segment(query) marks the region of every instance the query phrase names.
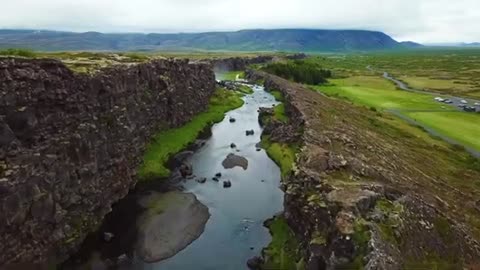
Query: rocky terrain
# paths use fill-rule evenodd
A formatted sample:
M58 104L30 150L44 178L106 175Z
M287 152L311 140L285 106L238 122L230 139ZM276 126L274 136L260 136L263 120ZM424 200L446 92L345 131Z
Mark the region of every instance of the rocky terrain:
M77 248L88 232L99 226L103 218L111 210L111 205L126 195L136 184L135 170L140 163L145 146L154 133L164 128L180 126L205 109L215 88L215 79L211 64L191 64L186 60L160 60L129 66L115 66L104 69L94 75L75 74L59 61L42 59L36 60L0 58L0 240L0 265L25 262L60 261Z
M273 60L274 56L259 56L255 57L249 57L251 58L243 57L238 57L220 58L209 61L214 65L215 72L227 71L244 70L250 65L255 64L260 64L268 62ZM294 56L296 55L291 55Z
M292 121L287 124L269 120L264 132L274 141L300 143L302 147L298 154L294 172L283 180L283 188L286 194L284 216L300 241L300 249L307 269L405 269L480 269L479 221L480 207L478 184L480 173L477 163L465 154L460 155L452 149L440 147L440 143L429 144L379 120L379 113L338 100L328 98L301 85L258 71L250 70L246 75L251 81L264 80L268 89L281 91L285 98L285 111ZM437 151L444 151L447 155L433 155ZM267 110L263 110L261 114L272 114Z

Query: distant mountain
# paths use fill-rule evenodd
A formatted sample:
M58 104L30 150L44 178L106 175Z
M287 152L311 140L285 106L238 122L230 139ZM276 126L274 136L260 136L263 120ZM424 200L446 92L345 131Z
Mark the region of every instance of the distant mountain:
M9 48L16 47L50 51L71 50L120 50L124 51L131 50L222 50L249 51L303 51L307 52L328 51L365 51L409 48L418 45L412 42L404 43L399 43L387 35L381 32L358 30L318 30L296 29L277 29L273 30L244 30L232 32L181 33L177 34L151 34L129 33L117 33L107 34L95 32L76 33L70 32L28 30L0 30L0 48Z
M420 48L425 46L423 45L415 42L409 41L403 41L405 42L400 42L400 44L406 48Z
M461 46L466 47L480 47L480 42L475 42L471 43L462 43Z

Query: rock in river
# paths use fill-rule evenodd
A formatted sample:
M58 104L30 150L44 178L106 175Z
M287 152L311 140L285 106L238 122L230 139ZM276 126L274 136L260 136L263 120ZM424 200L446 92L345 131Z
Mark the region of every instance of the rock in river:
M231 186L232 185L230 180L226 180L228 181L223 181L223 187L226 188L230 188Z
M222 163L223 167L227 169L233 168L237 166L242 167L245 171L248 167L248 161L246 158L230 153Z
M206 223L210 216L209 212L207 207L198 201L194 194L189 193L171 192L166 193L153 193L140 201L141 205L147 208L146 212L143 215L139 224L139 238L137 246L137 252L142 259L147 262L156 262L173 256L186 247L203 233Z

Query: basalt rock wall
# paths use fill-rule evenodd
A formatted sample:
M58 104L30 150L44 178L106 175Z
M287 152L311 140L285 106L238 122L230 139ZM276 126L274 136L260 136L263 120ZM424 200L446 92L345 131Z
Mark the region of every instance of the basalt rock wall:
M252 58L242 57L221 58L219 59L211 60L211 62L214 66L216 72L228 71L239 70L245 70L249 65L256 64L260 64L269 62L273 60L273 56L258 56L256 57L250 57Z
M96 228L111 208L112 204L125 196L136 183L135 171L140 162L146 145L154 133L165 128L180 126L207 107L209 99L215 88L215 78L211 64L192 64L185 60L159 60L132 66L115 66L98 72L94 75L75 74L59 61L42 59L37 60L0 58L0 251L0 265L23 262L40 262L49 259L60 260L77 248L88 232Z

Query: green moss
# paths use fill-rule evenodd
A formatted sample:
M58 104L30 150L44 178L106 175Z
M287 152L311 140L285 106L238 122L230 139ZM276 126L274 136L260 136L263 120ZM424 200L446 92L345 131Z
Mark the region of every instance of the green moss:
M302 266L301 261L298 260L299 255L298 242L294 234L283 217L275 217L268 226L272 236L272 240L268 247L263 250L263 254L265 258L265 262L260 269L267 269L271 270L276 269L283 269L288 270L301 269L303 268L296 268Z
M195 116L192 120L181 127L172 129L163 130L153 136L151 142L148 146L144 155L142 164L138 170L139 179L143 181L167 177L170 173L169 169L165 167L165 163L167 162L171 155L176 153L185 148L197 138L200 132L213 123L220 122L224 117L225 112L239 107L243 105L243 101L238 93L218 88L211 98L207 110Z
M278 104L278 105L274 107L274 115L273 115L275 119L281 122L286 123L287 123L289 119L286 114L285 111L285 107L283 103L282 104Z
M393 244L398 245L400 240L396 238L394 231L401 223L400 215L403 211L403 206L399 203L390 201L384 198L377 201L375 206L377 210L382 212L385 216L385 220L377 225L380 230L381 235L384 240Z
M238 91L244 94L252 94L254 92L252 88L246 85L239 85L237 89L237 91Z
M367 255L368 251L368 242L370 241L371 235L368 224L368 222L360 218L354 221L354 232L352 236L352 239L355 244L355 248L356 248L355 252L356 256L350 263L337 267L337 269L352 270L360 270L364 269L364 260L363 258Z
M311 239L310 244L323 245L327 244L325 243L327 242L325 233L319 231L315 231L312 236Z
M447 244L451 243L455 240L455 236L453 234L451 226L447 219L442 217L437 217L434 221L434 227L440 236Z
M296 147L292 145L290 145L283 143L279 143L270 141L269 136L262 136L261 145L266 151L270 158L280 167L281 171L282 178L283 178L289 175L293 169L294 163L295 163Z
M276 90L271 90L270 93L271 94L274 96L277 101L282 102L284 101L284 97L282 93L280 91Z

